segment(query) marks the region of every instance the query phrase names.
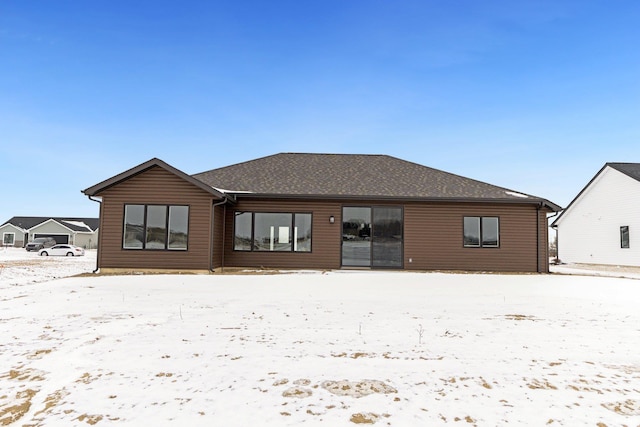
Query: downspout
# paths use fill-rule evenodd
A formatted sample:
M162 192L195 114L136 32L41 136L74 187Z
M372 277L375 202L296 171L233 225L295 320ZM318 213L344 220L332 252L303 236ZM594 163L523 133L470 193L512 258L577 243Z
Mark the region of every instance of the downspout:
M539 254L540 248L540 220L539 222L540 214L540 210L542 206L542 202L537 205L536 216L537 235L536 244L536 252L537 268L537 272L541 274L540 267L540 252Z
M214 252L213 252L215 233L215 207L226 204L227 200L226 197L220 202L212 204L211 225L210 243L209 266L209 271L214 273L213 260L213 256ZM223 245L222 256L224 256L224 240ZM222 220L224 221L224 216ZM224 227L224 222L223 224Z
M100 249L102 241L102 240L99 236L99 241L97 246L96 247L96 267L93 271L94 275L99 269ZM103 209L102 201L97 199L92 198L89 194L88 198L92 201L99 203L100 207L99 208L99 213L100 223L102 220L103 216L102 207ZM100 224L100 229L102 229L102 224Z
M222 245L221 264L221 271L224 272L225 258L225 252L226 230L226 203L223 207L223 221L222 226L223 224L222 241Z

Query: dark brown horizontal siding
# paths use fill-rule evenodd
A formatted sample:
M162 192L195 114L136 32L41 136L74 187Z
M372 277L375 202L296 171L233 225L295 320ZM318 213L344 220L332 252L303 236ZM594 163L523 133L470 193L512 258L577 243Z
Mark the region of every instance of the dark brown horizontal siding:
M405 204L405 241L404 264L406 269L447 269L456 270L534 272L538 270L538 244L537 240L538 232L537 224L538 212L534 205L507 205L503 204L487 205L457 203L443 204ZM463 246L463 220L464 216L492 216L499 217L500 236L500 248L467 248Z
M262 201L248 200L242 200L236 206L227 206L226 223L225 254L225 266L232 267L298 268L327 269L335 269L340 268L341 231L341 204L334 201L307 201L273 200ZM283 213L312 213L312 251L308 253L297 252L257 252L233 251L234 229L234 211L272 212ZM332 214L335 218L335 224L329 224L329 218Z
M547 214L551 213L552 211L545 209L541 209L538 214L538 225L539 235L540 239L538 249L539 252L538 257L539 272L545 273L549 273L549 254L548 231L548 223Z
M231 267L302 268L334 269L340 268L341 250L341 220L342 206L380 206L385 205L400 206L404 207L404 268L415 270L452 270L526 272L546 271L546 265L542 259L546 250L540 247L546 245L546 238L538 241L538 235L546 235L546 226L540 222L545 214L531 205L456 203L424 203L415 202L399 203L374 201L351 203L340 201L312 202L284 200L242 200L235 206L227 207L226 221L225 256L224 265ZM312 253L233 251L233 214L235 210L259 212L313 212ZM496 216L500 218L500 248L463 248L463 216ZM330 225L329 218L333 214L336 223Z
M101 229L99 267L105 268L175 269L194 270L209 269L210 249L212 196L204 191L160 167L154 167L98 194L103 198L100 231ZM148 204L189 205L189 238L187 251L149 250L126 250L122 248L124 204Z

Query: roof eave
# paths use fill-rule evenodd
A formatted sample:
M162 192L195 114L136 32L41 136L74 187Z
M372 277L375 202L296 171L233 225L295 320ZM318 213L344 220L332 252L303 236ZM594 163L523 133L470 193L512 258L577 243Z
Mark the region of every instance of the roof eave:
M241 199L245 198L250 199L264 198L271 199L298 199L353 200L382 200L386 201L441 202L472 203L490 203L513 204L531 204L548 208L555 212L562 210L561 207L545 199L535 198L531 197L527 198L515 198L511 199L501 198L482 198L460 197L432 197L410 196L358 195L330 194L294 194L272 193L235 193L236 199Z

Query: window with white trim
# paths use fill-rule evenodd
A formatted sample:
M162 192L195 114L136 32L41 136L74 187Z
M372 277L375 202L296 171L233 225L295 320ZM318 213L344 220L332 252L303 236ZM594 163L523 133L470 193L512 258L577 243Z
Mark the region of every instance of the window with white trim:
M4 232L3 235L3 245L8 246L13 246L15 242L15 233L11 232Z

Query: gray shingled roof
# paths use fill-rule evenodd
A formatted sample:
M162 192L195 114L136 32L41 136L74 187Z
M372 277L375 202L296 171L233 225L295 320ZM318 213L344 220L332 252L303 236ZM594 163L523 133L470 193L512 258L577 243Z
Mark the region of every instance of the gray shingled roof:
M27 230L48 220L52 219L61 224L74 231L84 232L95 231L99 226L99 218L85 218L53 217L14 216L1 225L4 225L8 223L20 228ZM88 226L90 230L84 227L78 225L75 223L83 223Z
M560 208L547 200L428 167L386 155L324 154L281 153L192 175L195 178L217 189L232 193L248 192L272 196L298 196L423 199L458 200L488 200L530 203L544 203L554 210Z
M623 173L636 180L640 181L640 163L613 163L609 162L605 166L609 166Z

